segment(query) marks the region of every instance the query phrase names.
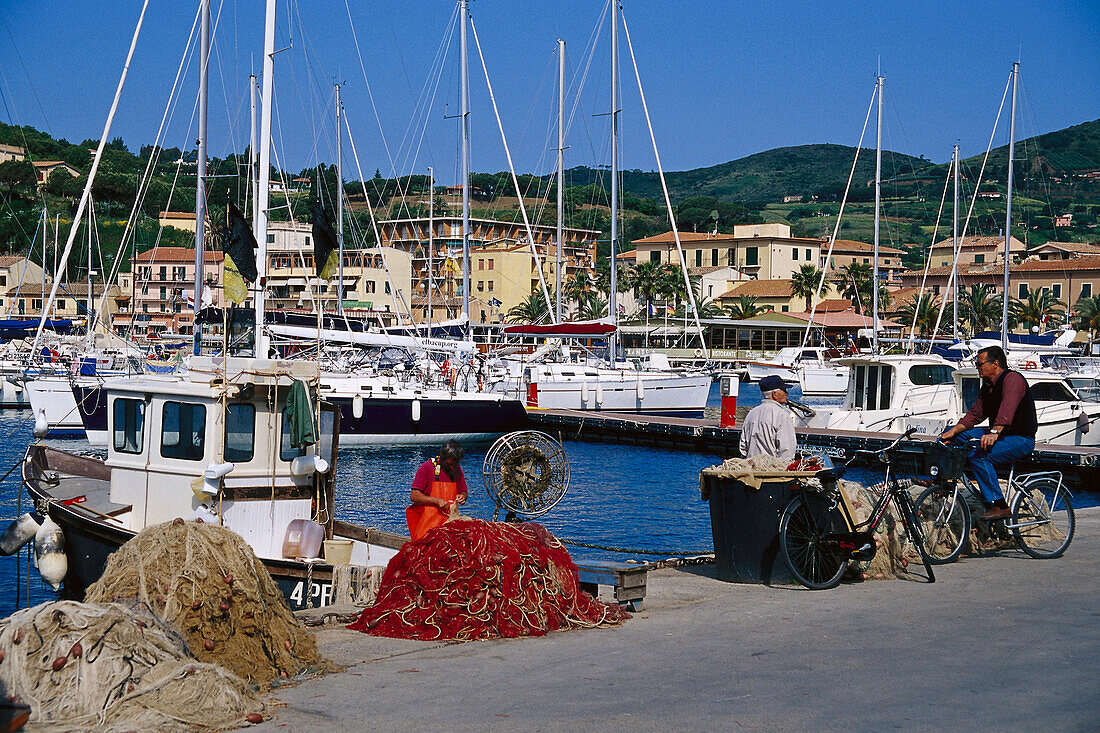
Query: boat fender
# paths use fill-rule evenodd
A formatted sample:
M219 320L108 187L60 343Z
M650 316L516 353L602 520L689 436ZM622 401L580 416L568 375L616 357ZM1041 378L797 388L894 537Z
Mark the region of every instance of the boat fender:
M33 430L34 437L38 438L42 438L46 437L49 431L49 426L44 409L39 409L35 414Z
M590 397L590 391L589 386L587 382L583 382L581 389L581 400L583 404L588 404Z
M352 411L354 419L362 419L364 412L364 401L362 395L358 394L354 395L352 402Z
M47 515L35 535L35 562L42 579L56 591L60 589L61 584L67 573L67 558L64 551L65 538L62 529Z
M420 399L414 399L411 404L411 417L413 422L419 422L421 418L421 409L422 407Z
M290 468L291 473L296 476L305 476L314 473L326 473L329 469L329 465L327 461L315 454L299 456L292 460Z
M1077 418L1077 429L1082 434L1086 434L1090 431L1091 420L1089 415L1084 412L1080 412ZM1 539L0 543L2 543Z
M645 396L645 388L643 382L639 376L636 381L636 395L638 400L644 400Z
M34 538L40 526L39 522L29 513L24 513L23 515L11 522L0 536L0 554L7 556L13 555Z
M595 389L595 400L597 405L602 405L604 396L603 392L603 388L601 383L597 382Z
M1023 363L1023 369L1028 370L1032 370L1038 368L1037 362L1029 360Z
M221 479L235 469L235 464L231 462L218 463L212 462L206 467L203 476L203 492L211 496L215 496L219 493L221 486Z
M704 354L703 350L700 348L696 348L694 351L694 357L697 358L701 358L705 355Z

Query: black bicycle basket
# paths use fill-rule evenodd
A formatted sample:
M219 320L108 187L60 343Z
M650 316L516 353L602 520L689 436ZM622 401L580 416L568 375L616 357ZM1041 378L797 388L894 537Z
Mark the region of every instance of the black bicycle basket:
M949 480L958 478L965 467L968 453L966 449L944 445L937 441L933 442L913 441L899 446L889 453L889 462L896 477L933 478L940 480Z

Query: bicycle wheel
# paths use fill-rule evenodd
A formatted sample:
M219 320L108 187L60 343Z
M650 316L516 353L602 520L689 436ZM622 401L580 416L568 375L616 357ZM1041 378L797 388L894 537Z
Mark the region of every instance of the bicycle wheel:
M1020 487L1013 499L1010 519L1006 526L1021 549L1030 556L1039 559L1056 558L1063 554L1072 540L1075 528L1075 516L1071 498L1065 486L1055 478L1041 478Z
M915 504L915 514L922 530L925 551L930 562L934 564L944 564L955 562L968 543L971 524L969 507L956 486L933 486L924 490L918 497Z
M846 524L839 510L824 498L815 494L809 494L796 497L786 506L781 516L779 526L780 545L788 568L795 579L809 589L820 590L837 586L847 566L847 559L827 549L821 541L823 536L829 533L846 531Z

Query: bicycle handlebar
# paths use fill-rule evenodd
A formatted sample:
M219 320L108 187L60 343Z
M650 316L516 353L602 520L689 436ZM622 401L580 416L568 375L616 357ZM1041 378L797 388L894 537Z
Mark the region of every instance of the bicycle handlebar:
M878 450L857 450L853 452L853 457L860 454L870 456L883 456L902 442L908 439L918 431L915 427L911 427L897 438L890 445Z

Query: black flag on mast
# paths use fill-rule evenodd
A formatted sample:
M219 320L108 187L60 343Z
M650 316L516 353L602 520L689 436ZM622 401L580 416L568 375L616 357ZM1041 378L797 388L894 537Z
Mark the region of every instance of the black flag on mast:
M247 283L257 280L256 255L257 243L250 227L237 207L230 200L227 204L227 218L226 225L222 230L224 259L224 290L226 298L236 304L242 303L248 295Z
M318 277L325 280L331 279L338 263L338 242L329 216L318 197L314 204L312 230L314 241L314 249L316 272Z

